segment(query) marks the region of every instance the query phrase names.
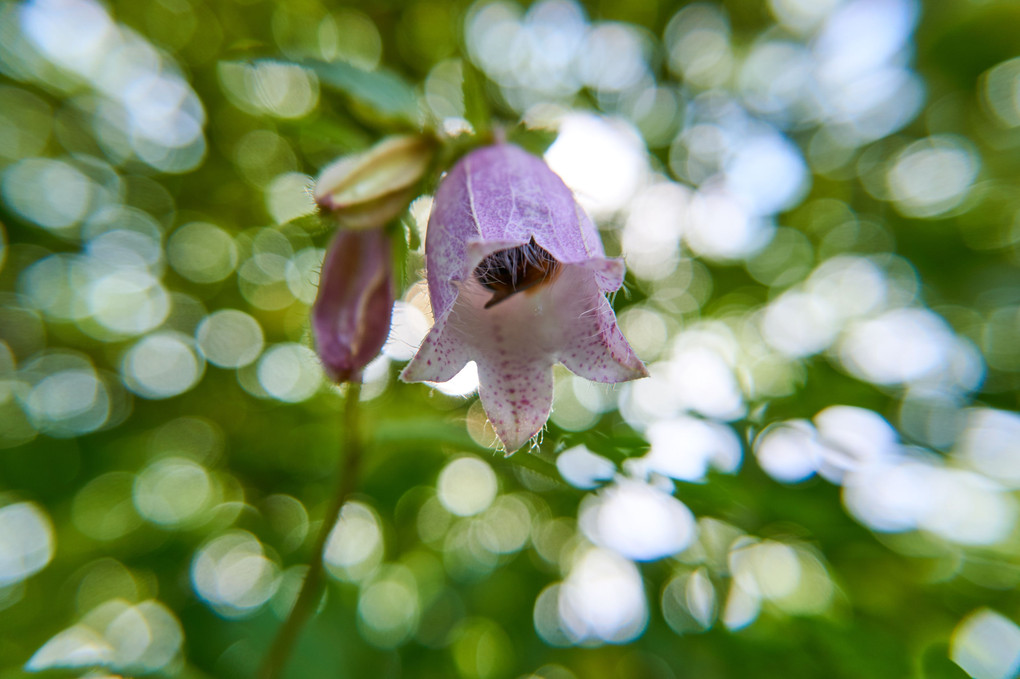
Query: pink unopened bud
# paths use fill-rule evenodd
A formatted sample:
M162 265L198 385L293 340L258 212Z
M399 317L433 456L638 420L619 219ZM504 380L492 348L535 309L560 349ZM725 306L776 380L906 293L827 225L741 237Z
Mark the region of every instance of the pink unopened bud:
M386 138L364 152L344 157L323 170L314 189L314 199L323 211L330 213L345 227L357 229L379 227L401 214L416 195L417 184L428 168L435 150L433 139L421 136L399 136Z
M324 260L317 297L313 307L313 331L318 354L329 377L337 382L361 381L363 368L378 355L389 333L394 294L391 253L389 238L380 228L360 230L340 230L334 238Z

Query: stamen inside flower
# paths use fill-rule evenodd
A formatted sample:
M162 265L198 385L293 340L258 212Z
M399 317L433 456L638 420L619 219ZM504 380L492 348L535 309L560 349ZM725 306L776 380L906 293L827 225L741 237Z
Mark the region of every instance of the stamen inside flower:
M559 272L559 264L554 257L532 239L525 245L498 251L486 257L474 271L474 275L479 282L494 294L483 307L488 309L516 293L536 287L552 279Z

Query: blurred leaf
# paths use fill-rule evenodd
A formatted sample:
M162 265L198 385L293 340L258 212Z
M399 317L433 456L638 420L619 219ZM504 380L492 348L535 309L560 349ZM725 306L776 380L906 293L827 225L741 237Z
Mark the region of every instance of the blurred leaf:
M375 139L373 135L368 133L353 121L336 115L325 114L313 120L302 120L299 124L294 126L293 133L301 136L303 146L325 147L337 153L363 149L371 145ZM325 162L329 162L333 157L329 157Z
M950 659L949 654L950 650L948 644L940 643L931 646L922 653L921 661L923 679L966 679L969 675L958 665Z
M531 128L527 127L523 123L510 128L507 132L507 140L538 156L542 156L555 140L558 134L555 130Z
M963 15L948 11L943 31L938 32L929 45L926 57L939 66L942 73L951 74L955 79L956 87L967 88L984 71L1000 62L1020 54L1020 43L1016 37L1020 27L1020 6L1015 3L989 3Z
M508 465L516 465L537 473L558 483L562 483L562 479L555 465L539 456L523 450L509 456L503 456L495 453L492 449L480 446L471 439L461 422L448 422L431 419L408 419L380 420L375 435L375 443L380 446L391 446L414 442L423 443L443 444L478 453L488 453L494 462L501 459Z
M408 286L407 273L407 262L409 250L409 246L405 234L406 229L404 225L406 220L400 219L392 222L388 230L392 246L392 257L394 273L397 278L395 282L398 290L404 289Z
M341 91L350 97L366 106L384 119L408 123L416 127L420 124L420 112L418 98L414 88L395 72L382 68L372 71L365 71L342 61L328 62L316 60L302 60L300 64L314 71L323 84Z
M315 212L309 214L303 215L280 225L281 227L286 226L294 226L302 229L312 235L324 233L335 228L335 224L319 212Z
M570 446L583 443L593 452L597 453L617 462L646 453L650 445L643 438L632 433L616 433L610 434L598 431L586 432L584 436L567 436L563 438Z
M473 127L478 136L487 137L491 127L491 113L484 90L485 80L483 75L474 67L470 61L465 59L461 61L463 75L462 84L465 118Z

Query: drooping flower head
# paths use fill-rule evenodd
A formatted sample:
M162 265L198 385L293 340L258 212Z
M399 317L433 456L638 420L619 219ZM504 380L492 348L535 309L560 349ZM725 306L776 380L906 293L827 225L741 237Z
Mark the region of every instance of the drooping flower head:
M604 294L620 288L625 270L622 260L606 258L596 228L561 179L540 159L511 144L499 144L474 151L461 159L439 184L429 221L426 242L427 277L435 324L401 377L406 381L447 381L470 361L477 362L481 403L508 453L517 450L544 426L552 405L552 366L558 361L577 374L597 382L616 383L648 375L617 326L615 315Z

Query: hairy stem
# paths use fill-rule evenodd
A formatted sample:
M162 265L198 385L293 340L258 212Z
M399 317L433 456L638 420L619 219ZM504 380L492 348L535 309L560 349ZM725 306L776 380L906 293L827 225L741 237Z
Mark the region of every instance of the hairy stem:
M361 383L349 383L347 389L343 425L343 453L338 471L335 493L324 517L314 545L312 559L297 598L286 620L280 628L258 674L259 679L274 679L281 676L301 628L317 606L323 585L324 568L323 563L325 547L342 508L348 498L355 491L362 450L359 431L358 407L361 388Z

